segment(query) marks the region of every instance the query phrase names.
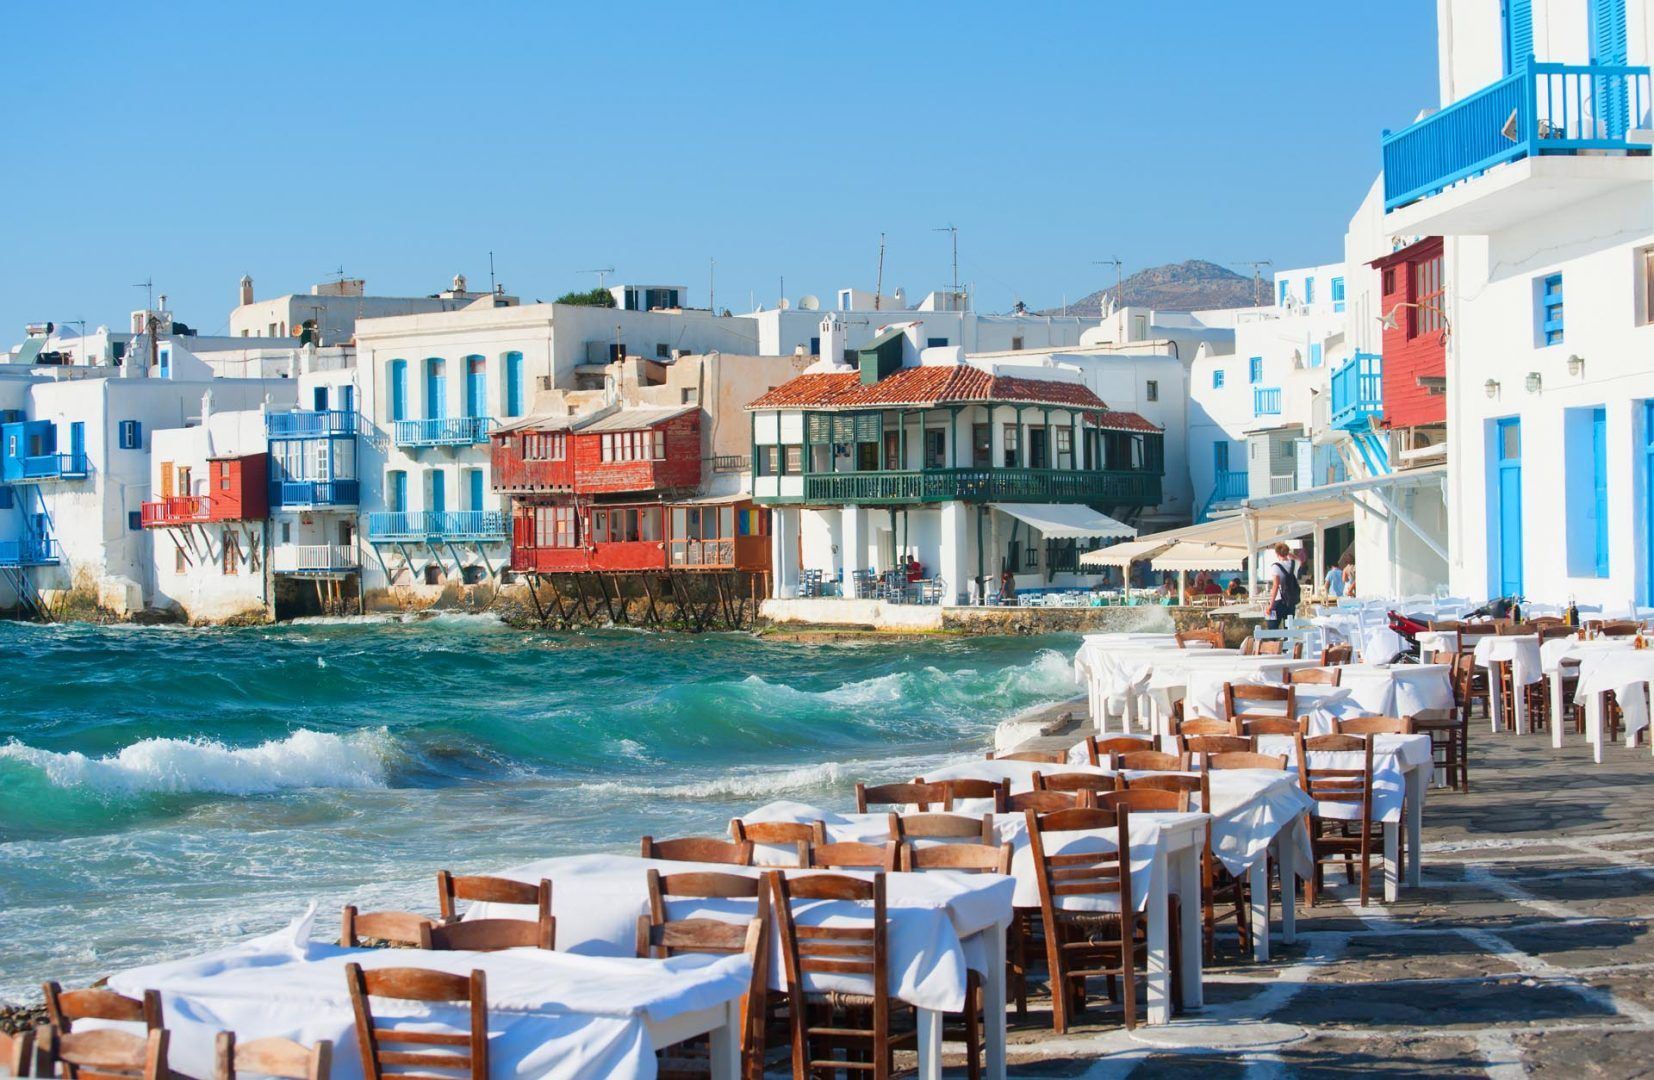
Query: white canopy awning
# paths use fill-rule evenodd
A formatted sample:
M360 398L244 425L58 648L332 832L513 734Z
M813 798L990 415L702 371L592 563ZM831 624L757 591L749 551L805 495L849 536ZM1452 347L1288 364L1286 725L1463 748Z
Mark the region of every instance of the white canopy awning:
M1082 565L1124 567L1136 562L1159 554L1171 546L1171 542L1152 537L1143 539L1125 542L1082 554L1079 560Z
M1068 504L996 504L991 507L1022 521L1037 530L1047 539L1115 538L1137 536L1137 529L1082 505Z
M1158 571L1224 571L1241 569L1247 556L1246 548L1224 545L1185 541L1173 545L1150 563L1151 569Z

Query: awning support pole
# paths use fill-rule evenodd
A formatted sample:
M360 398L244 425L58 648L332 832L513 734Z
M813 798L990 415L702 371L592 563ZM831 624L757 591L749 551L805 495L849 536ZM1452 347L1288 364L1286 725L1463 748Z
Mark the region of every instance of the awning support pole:
M1259 560L1257 556L1258 547L1257 524L1255 516L1248 512L1243 515L1244 532L1247 550L1247 577L1249 598L1256 595L1258 583L1258 566Z
M1379 489L1374 488L1370 491L1388 511L1393 518L1413 531L1429 549L1445 562L1449 562L1446 550L1409 515ZM1394 557L1392 552L1392 562Z

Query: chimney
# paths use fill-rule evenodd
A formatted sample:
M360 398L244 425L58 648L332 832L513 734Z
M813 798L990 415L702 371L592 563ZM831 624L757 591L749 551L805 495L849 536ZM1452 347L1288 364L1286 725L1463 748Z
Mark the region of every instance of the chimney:
M835 313L829 312L822 320L819 326L819 357L835 365L845 363L845 348L846 336L839 316Z
M254 301L253 281L249 275L243 275L239 283L239 305L244 306L251 305Z

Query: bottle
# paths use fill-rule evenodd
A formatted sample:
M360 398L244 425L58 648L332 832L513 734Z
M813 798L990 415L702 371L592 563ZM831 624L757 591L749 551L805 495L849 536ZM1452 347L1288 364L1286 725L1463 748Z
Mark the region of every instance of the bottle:
M1522 620L1522 613L1519 598L1513 598L1510 610L1510 619L1512 623L1520 623Z
M1570 597L1565 616L1565 622L1567 626L1577 628L1580 624L1580 619L1575 597Z

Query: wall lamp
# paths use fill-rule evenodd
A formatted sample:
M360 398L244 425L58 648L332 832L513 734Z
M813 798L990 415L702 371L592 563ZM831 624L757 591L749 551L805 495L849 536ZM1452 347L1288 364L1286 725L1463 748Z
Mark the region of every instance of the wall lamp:
M1538 393L1542 387L1542 380L1541 375L1538 371L1528 372L1524 383L1526 390L1530 393Z
M1571 354L1567 360L1567 369L1569 376L1578 377L1582 374L1585 362L1583 357L1576 354Z
M1499 396L1501 385L1499 381L1489 378L1484 385L1484 389L1487 397L1491 399Z

